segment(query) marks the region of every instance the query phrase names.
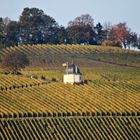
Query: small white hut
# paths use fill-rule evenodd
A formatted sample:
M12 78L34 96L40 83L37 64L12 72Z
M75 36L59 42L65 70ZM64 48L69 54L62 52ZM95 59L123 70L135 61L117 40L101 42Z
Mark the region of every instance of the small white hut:
M83 82L82 74L80 73L80 69L75 65L74 64L70 64L70 66L67 62L67 64L62 65L66 67L63 78L64 83L68 83L72 84L77 83L78 84Z

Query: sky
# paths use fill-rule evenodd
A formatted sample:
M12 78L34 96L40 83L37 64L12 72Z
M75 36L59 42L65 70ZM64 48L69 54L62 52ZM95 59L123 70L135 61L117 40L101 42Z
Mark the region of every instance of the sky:
M102 25L106 22L109 23L109 21L112 25L117 24L120 22L126 22L129 28L130 28L135 32L139 34L140 34L140 0L4 0L0 0L0 17L8 17L12 20L14 20L18 21L20 16L22 12L25 7L34 8L32 7L38 8L44 11L44 13L54 18L59 25L62 25L66 27L69 21L73 20L74 18L83 14L90 14L94 20L94 22L95 26L99 21Z

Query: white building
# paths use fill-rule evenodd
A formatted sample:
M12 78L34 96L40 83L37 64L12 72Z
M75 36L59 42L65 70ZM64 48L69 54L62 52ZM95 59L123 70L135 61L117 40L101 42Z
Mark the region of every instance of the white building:
M63 78L64 83L69 83L71 84L78 83L76 84L81 83L83 82L82 74L80 73L80 69L75 65L74 64L68 65L67 63L65 71Z

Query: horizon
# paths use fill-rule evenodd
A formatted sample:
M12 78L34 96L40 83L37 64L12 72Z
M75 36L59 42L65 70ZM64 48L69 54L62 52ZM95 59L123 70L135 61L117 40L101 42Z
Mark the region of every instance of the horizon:
M105 2L100 1L102 0L93 0L95 1L89 0L83 0L82 2L79 0L75 1L73 0L69 1L61 0L57 1L53 0L49 1L50 0L42 0L38 1L34 0L26 1L21 1L17 0L11 1L5 0L0 6L0 17L4 18L7 17L11 19L11 20L15 20L18 21L20 16L22 12L25 7L33 8L34 7L43 10L45 14L46 14L54 18L58 24L67 27L68 22L79 16L83 14L89 14L93 17L94 21L94 25L96 25L99 21L103 26L105 22L110 22L112 25L117 24L120 22L126 22L128 27L134 32L138 33L140 36L140 21L138 13L140 2L139 0L128 1L124 0L125 1L117 0L119 1L112 0L108 0Z

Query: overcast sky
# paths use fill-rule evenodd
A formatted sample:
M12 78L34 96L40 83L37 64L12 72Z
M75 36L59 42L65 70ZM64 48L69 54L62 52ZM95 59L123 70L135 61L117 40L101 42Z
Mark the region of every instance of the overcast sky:
M34 7L41 9L48 15L54 18L59 24L60 25L67 26L67 23L71 20L72 20L76 17L81 15L82 14L89 14L93 17L95 24L100 21L102 25L105 22L111 22L112 24L116 24L120 22L126 22L129 27L134 31L140 34L140 0L0 0L0 17L8 17L13 20L18 20L20 15L23 10L23 8L27 7L31 8Z

